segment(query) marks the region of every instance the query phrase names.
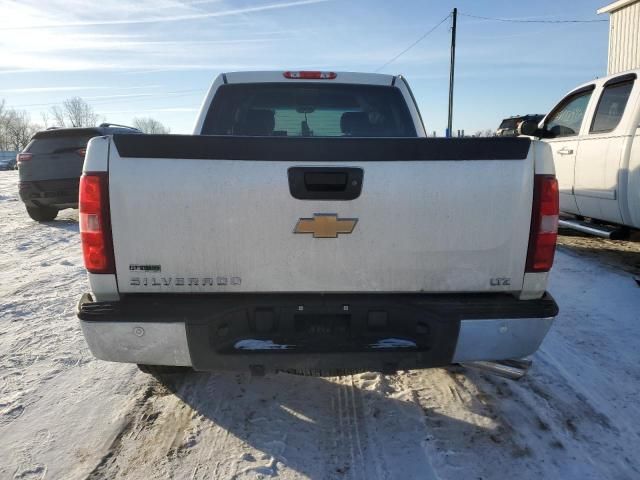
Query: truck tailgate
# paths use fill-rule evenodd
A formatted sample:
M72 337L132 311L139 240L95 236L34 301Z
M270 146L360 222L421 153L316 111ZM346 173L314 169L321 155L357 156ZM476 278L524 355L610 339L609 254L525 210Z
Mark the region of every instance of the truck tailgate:
M476 292L521 291L530 229L534 171L533 150L528 139L405 139L212 137L200 136L115 136L109 152L109 195L118 288L121 293L304 292ZM363 171L360 195L352 199L327 199L332 195L322 190L316 199L295 199L290 190L289 170L293 167L325 167L328 172L343 172L348 167ZM297 225L299 230L317 233L293 233Z

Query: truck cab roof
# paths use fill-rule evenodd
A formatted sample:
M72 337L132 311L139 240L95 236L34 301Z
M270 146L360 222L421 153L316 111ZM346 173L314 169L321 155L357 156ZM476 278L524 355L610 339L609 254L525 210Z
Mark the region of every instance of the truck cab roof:
M288 70L286 71L245 71L224 73L220 75L224 83L258 83L291 82L345 83L351 84L381 85L386 86L394 84L396 76L386 74L351 72L319 71L310 71Z
M570 90L567 94L568 95L588 87L594 86L595 87L600 86L609 82L613 83L619 79L636 78L640 76L640 69L634 69L609 75L597 78L590 81L584 83Z
M72 127L68 128L60 127L51 127L45 130L39 131L34 134L31 140L47 138L74 137L88 137L116 134L140 134L144 133L135 128L122 125L104 123L94 127Z

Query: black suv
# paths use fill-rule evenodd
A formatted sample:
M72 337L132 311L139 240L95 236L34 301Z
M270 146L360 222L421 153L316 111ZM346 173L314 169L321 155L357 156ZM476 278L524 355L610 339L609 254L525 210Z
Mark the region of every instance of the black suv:
M132 134L139 134L143 132L131 127L104 123L97 127L85 128L53 128L38 132L33 137L25 149L17 155L19 174L19 192L21 200L25 203L29 216L36 221L51 221L56 217L59 210L78 207L78 199L79 179L81 175L87 143L92 138L98 136L127 133Z
M496 132L497 136L518 136L518 126L524 121L539 123L543 119L545 115L543 114L528 114L526 115L522 115L514 116L507 118L503 119L501 123Z

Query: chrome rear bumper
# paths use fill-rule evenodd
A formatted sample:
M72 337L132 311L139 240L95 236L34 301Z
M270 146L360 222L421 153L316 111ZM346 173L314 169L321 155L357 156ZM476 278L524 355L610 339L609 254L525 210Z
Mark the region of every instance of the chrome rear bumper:
M554 321L554 317L542 318L495 319L475 320L461 320L460 331L452 363L486 360L502 360L526 357L537 350Z
M81 321L80 322L84 336L93 355L102 360L129 363L160 365L191 366L191 360L186 335L185 324L180 322L172 323L101 321Z

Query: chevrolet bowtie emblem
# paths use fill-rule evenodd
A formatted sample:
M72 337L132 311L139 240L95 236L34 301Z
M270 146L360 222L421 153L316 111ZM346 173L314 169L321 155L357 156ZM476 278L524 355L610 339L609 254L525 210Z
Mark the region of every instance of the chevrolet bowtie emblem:
M300 218L295 226L294 233L299 234L313 234L313 238L337 238L338 234L352 234L358 219L339 219L337 214L314 214L313 218Z

